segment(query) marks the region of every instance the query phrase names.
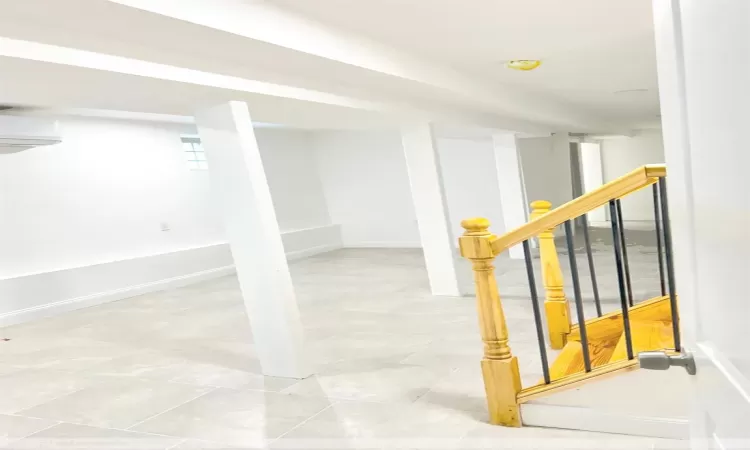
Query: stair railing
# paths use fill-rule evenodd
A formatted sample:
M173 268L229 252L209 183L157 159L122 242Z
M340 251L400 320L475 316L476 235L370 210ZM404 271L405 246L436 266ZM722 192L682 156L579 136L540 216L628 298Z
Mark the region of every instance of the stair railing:
M651 307L653 303L648 302L632 307L632 296L622 220L621 198L649 186L654 186L655 212L662 292L664 293L665 273L661 256L663 243L666 266L666 275L675 351L680 352L679 325L672 262L671 238L665 180L666 168L662 165L647 165L635 170L555 209L547 202L534 202L531 221L497 238L489 230L489 220L478 218L463 220L462 225L466 231L459 239L461 254L472 261L481 336L484 343L484 356L481 363L491 423L512 426L521 426L520 404L548 390L572 386L591 377L635 366L629 318L629 310L641 307ZM586 213L609 203L619 290L627 360L593 368L588 344L586 323L573 241L572 220L582 216L587 223ZM519 244L523 245L544 381L538 385L522 389L518 360L511 351L507 326L494 272L494 258L509 248ZM546 345L544 341L544 327L538 302L529 239L539 238L543 279L546 293L545 307L548 317L547 327L552 348L560 348L566 338L575 337L581 344L584 362L584 372L551 380ZM577 325L571 326L568 302L563 291L562 274L554 241L554 228L560 225L564 226L576 307ZM595 282L588 229L584 224L584 234L592 277ZM598 318L593 320L610 320L612 316L602 316L596 284L593 285Z
M544 302L550 345L554 349L562 349L567 341L567 335L571 332L570 311L569 304L564 291L563 276L554 239L554 227L539 233L538 238L543 282L546 294ZM529 216L532 221L550 212L552 204L548 201L540 200L531 203L532 212Z

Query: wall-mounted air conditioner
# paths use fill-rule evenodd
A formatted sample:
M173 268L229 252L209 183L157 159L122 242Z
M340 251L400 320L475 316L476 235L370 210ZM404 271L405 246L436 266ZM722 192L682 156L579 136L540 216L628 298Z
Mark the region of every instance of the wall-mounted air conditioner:
M6 115L0 115L0 154L7 153L16 153L27 149L41 146L52 145L62 142L62 139L58 131L58 126L55 120L43 118Z

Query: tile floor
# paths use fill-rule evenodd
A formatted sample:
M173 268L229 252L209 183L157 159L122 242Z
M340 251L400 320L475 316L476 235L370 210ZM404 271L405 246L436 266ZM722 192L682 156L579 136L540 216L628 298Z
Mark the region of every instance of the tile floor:
M227 277L174 290L140 296L0 330L0 359L0 448L170 449L265 448L626 448L630 449L675 448L683 443L623 436L538 428L509 429L486 424L486 410L479 364L481 349L473 298L439 298L429 295L421 254L416 250L340 250L291 264L315 375L302 381L262 376L235 277ZM512 349L519 356L525 383L533 383L541 377L524 264L499 257L497 276L507 315ZM659 290L653 246L638 244L638 236L628 240L636 298L647 298ZM595 254L605 309L615 309L618 300L611 253L604 232L596 239ZM589 315L593 315L585 259L579 261Z

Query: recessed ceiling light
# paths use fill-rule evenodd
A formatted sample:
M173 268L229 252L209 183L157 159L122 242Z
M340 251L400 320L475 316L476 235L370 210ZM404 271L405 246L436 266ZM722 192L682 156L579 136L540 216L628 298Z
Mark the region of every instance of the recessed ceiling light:
M624 94L637 93L641 93L648 92L648 89L644 88L641 88L637 89L630 89L615 91L614 94Z
M514 70L529 71L535 69L541 65L541 60L511 60L506 63L506 67Z

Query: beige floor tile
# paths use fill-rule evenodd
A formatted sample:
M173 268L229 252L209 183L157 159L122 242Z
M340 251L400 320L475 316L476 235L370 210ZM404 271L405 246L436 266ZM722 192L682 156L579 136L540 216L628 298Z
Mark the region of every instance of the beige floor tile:
M263 446L270 440L275 439L329 406L330 402L326 399L314 397L306 397L267 392L234 390L219 388L203 396L135 426L133 430L235 445Z
M314 417L284 435L280 442L275 442L271 447L283 447L295 443L304 445L306 441L336 441L343 446L357 441L378 439L382 425L393 419L395 404L386 403L351 401L338 401Z
M532 427L513 428L497 426L486 423L479 423L465 435L459 444L459 448L538 449L593 449L650 450L659 439L602 433Z
M288 393L309 396L320 396L341 399L388 402L412 402L428 392L431 385L450 373L450 369L437 370L430 368L393 363L389 364L382 364L377 360L375 364L371 361L355 363L346 362L326 368L322 374L312 376L282 391Z
M474 360L474 363L457 369L448 376L433 384L428 392L417 400L417 404L427 404L445 408L471 412L475 411L485 414L487 410L486 396L480 367Z
M411 249L346 249L294 262L290 265L301 312L307 348L316 375L303 381L263 377L236 277L231 276L88 308L44 320L1 329L0 352L0 413L15 413L21 410L68 422L124 427L150 417L136 427L139 431L168 434L186 441L173 444L209 449L215 443L263 446L284 434L273 446L299 448L300 443L316 448L383 447L425 448L480 444L496 445L518 437L520 443L549 442L549 438L593 440L593 434L490 427L485 429L486 409L479 361L482 355L474 298L431 297L420 250ZM524 262L501 257L496 260L498 284L503 301L513 353L518 356L524 383L535 384L541 373ZM609 230L593 235L599 285L606 312L620 308ZM628 247L636 298L658 292L659 282L653 245ZM586 317L594 317L585 253L579 252ZM86 437L90 427L61 426L54 429ZM214 386L220 388L180 405ZM567 259L561 252L561 262L567 274Z
M223 387L244 389L278 391L291 386L299 381L295 379L267 377L255 372L227 367L223 365L202 362L182 357L185 352L173 351L168 349L160 352L154 351L140 352L123 356L86 369L85 373L93 376L135 378L166 382L172 382L211 387Z
M69 424L60 424L11 444L9 448L14 449L60 449L73 450L77 449L96 450L114 449L131 450L152 450L169 449L179 444L180 440L175 438L124 431Z
M7 413L11 414L40 404L71 393L81 389L91 384L91 379L72 372L49 370L30 369L16 371L0 377L0 413Z
M227 445L229 444L189 439L185 439L176 446L171 448L170 450L227 450L250 449L258 448L259 449L264 449L268 447L264 446L254 447L246 445L240 447Z
M63 333L62 337L49 336L45 335L13 339L0 345L0 363L5 365L19 368L36 369L79 370L134 351L132 348L104 342L68 337Z
M98 378L94 383L83 389L20 412L21 415L107 428L126 429L140 422L164 411L182 404L210 391L213 388L133 379Z
M447 448L458 443L462 436L477 425L475 415L427 404L407 404L352 401L342 401L334 405L302 424L271 444L275 448Z
M25 417L0 414L0 449L11 443L57 424L57 422Z

